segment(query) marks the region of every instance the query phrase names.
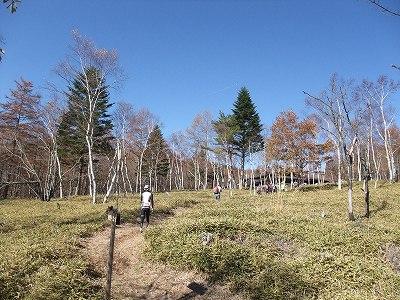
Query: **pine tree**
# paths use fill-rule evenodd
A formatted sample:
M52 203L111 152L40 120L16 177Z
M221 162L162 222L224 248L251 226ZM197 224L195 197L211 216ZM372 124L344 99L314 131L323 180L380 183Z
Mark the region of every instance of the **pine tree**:
M93 143L93 153L100 154L109 153L113 150L110 141L112 138L111 132L113 127L110 116L106 111L113 105L109 101L108 87L103 79L98 76L98 70L91 66L84 74L79 74L68 88L67 96L68 98L68 106L67 110L63 115L59 127L59 133L60 155L65 163L72 164L79 160L79 175L77 192L81 192L81 183L82 177L87 161L88 148L87 137L89 127Z
M242 175L244 173L245 161L250 153L250 149L254 149L251 151L257 151L263 149L263 138L261 134L263 129L260 119L255 106L251 99L250 94L246 87L242 87L239 92L236 101L232 110L234 119L238 130L234 137L234 143L236 152L241 160Z
M143 165L143 169L144 174L147 174L149 182L153 187L155 191L157 191L159 182L159 176L166 177L170 168L168 156L168 147L166 142L163 137L160 127L156 125L150 135L147 148L144 153Z

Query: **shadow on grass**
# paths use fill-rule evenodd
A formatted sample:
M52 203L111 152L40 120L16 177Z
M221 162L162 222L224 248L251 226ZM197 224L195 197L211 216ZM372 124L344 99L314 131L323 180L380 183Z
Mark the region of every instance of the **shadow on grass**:
M106 214L99 214L89 213L89 214L78 216L71 217L67 219L63 220L60 221L56 223L58 226L76 224L82 224L80 225L99 223L103 222L107 218Z
M313 192L323 190L330 190L337 189L337 184L335 183L327 183L325 184L318 184L302 185L296 189L299 191L304 192Z
M192 290L192 291L186 294L179 298L177 299L180 300L185 300L192 299L198 296L204 295L206 293L207 289L207 288L202 285L195 282L191 282L187 287Z
M381 203L381 205L375 209L370 211L370 214L374 214L384 210L386 209L388 204L386 200L383 200Z
M237 248L232 245L229 250L222 250L218 258L207 258L207 254L203 252L203 269L209 276L209 282L228 281L232 283L232 292L247 295L252 299L310 299L317 298L320 288L317 283L308 282L301 275L301 270L297 267L288 265L281 257L277 257L272 255L268 258L263 255L255 256L243 249Z
M296 271L288 267L283 263L275 263L253 275L241 277L233 283L233 291L237 293L243 293L249 295L251 299L269 299L273 300L282 299L318 299L319 289L315 284L305 281Z

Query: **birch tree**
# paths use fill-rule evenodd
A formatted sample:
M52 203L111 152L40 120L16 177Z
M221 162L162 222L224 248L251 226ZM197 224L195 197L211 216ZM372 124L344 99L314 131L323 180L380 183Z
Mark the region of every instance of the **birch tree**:
M339 80L335 73L331 78L329 91L323 92L321 97L316 97L304 92L308 97L305 102L315 109L320 116L329 123L333 127L323 127L324 130L329 130L329 134L334 137L340 147L339 150L345 159L347 167L348 201L348 215L350 220L354 221L355 219L353 211L353 197L352 180L355 144L357 143L357 132L355 129L356 118L354 118L354 111L352 111L351 102L351 97L352 83L349 81Z
M191 126L187 129L187 133L190 140L192 148L196 149L199 154L203 153L204 159L202 162L203 164L203 179L201 177L200 171L198 175L199 177L198 181L202 183L203 189L208 189L209 165L211 161L211 143L215 136L215 132L212 126L212 114L208 111L204 111L204 112L197 114L193 120Z
M391 127L394 123L394 116L388 103L390 101L390 97L398 90L400 83L396 83L384 76L380 76L375 84L364 80L362 87L363 94L371 115L371 121L374 123L375 129L383 144L385 149L390 182L397 181L398 179L398 170L397 170L394 158L394 152L391 139L390 130Z
M134 153L136 157L136 192L141 191L143 182L142 175L144 154L148 146L150 136L153 131L155 127L159 122L158 118L154 115L147 109L142 109L136 112L130 120L130 130L132 133L131 144L131 148Z
M84 121L82 127L87 148L87 154L88 158L87 163L87 171L89 186L89 192L92 198L92 203L96 203L97 188L96 177L93 163L94 159L94 147L96 143L95 137L96 119L96 114L100 100L106 91L112 88L115 88L121 83L122 75L121 69L117 62L117 54L115 50L110 50L98 48L95 45L89 38L82 36L75 30L72 33L74 43L71 47L71 52L61 64L55 69L56 73L67 82L68 88L78 83L83 90L86 97L86 108L83 112L82 117ZM104 85L107 79L107 86Z
M58 179L59 197L63 199L63 180L61 164L58 151L58 126L57 126L61 113L61 111L56 101L50 101L42 108L40 112L39 117L45 129L45 136L42 137L42 140L45 144L47 150L49 154L48 161L47 172L44 185L44 191L43 196L45 200L50 200L55 191L57 178Z
M219 146L219 151L223 153L225 157L225 163L227 174L227 186L229 190L229 197L232 197L232 190L234 187L233 171L232 173L233 168L234 144L234 136L239 130L234 119L233 115L226 115L220 111L219 119L213 122L214 128L217 134L216 141Z
M129 122L133 117L133 107L129 103L121 102L116 104L118 105L113 116L114 132L115 141L114 152L114 156L111 163L108 175L106 194L104 195L103 202L107 202L110 195L113 189L118 193L120 192L120 185L121 183L126 197L128 188L130 193L133 193L132 183L131 182L128 169L128 159L127 144L130 134Z
M173 170L174 176L174 180L175 186L177 190L181 190L185 188L185 183L184 164L186 159L187 145L186 140L187 142L187 137L182 131L177 131L172 134L170 138L170 142L173 159L172 160L171 170Z

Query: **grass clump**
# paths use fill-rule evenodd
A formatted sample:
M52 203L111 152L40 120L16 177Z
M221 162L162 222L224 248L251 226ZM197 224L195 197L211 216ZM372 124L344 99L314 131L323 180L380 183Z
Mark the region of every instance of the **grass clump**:
M353 222L347 221L347 192L325 187L320 190L309 189L305 192L294 191L278 195L249 195L249 191L236 192L233 199L223 198L219 203L212 199L211 195L204 195L196 206L189 210L181 211L164 223L149 230L146 235L148 255L161 261L183 268L195 269L208 273L211 280L224 280L231 283L233 289L253 299L399 299L400 275L398 270L400 239L400 231L397 225L397 217L400 213L399 184L383 186L376 190L371 190L371 219L364 218L363 194L359 186L355 185L354 205L357 221ZM212 242L204 244L201 238L204 233L212 233Z
M46 202L35 200L6 200L0 201L0 219L2 223L0 227L0 299L7 299L95 299L103 299L102 287L98 285L98 279L101 274L95 274L83 253L81 240L109 226L105 213L108 205L116 205L114 198L110 203L92 205L89 197L72 197L67 199ZM166 194L155 194L157 216L170 215L175 207L191 207L198 202L199 194L178 192L174 196ZM140 197L137 195L128 199L119 198L119 208L122 214L122 222L137 222L140 214Z
M58 201L61 209L58 209L55 202L44 202L36 200L6 200L0 201L0 216L6 226L0 227L0 293L2 299L102 299L101 287L97 286L87 263L80 250L80 238L90 235L104 227L107 223L105 215L105 205L91 205L87 198L74 198Z

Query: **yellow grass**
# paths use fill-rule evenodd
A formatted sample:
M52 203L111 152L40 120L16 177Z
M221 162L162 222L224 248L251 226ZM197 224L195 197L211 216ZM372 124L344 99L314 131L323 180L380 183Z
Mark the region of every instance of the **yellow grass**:
M147 253L151 258L185 269L194 269L206 272L212 280L223 280L229 283L234 291L255 299L400 299L400 231L399 227L400 205L400 184L382 184L377 190L371 189L371 219L364 218L364 196L359 185L355 185L354 210L357 221L351 222L347 220L347 191L326 187L318 188L310 187L301 192L296 191L270 195L250 195L249 191L234 191L234 198L228 199L227 192L223 191L220 203L215 201L211 190L155 194L156 217L170 217L146 231ZM14 200L0 201L0 219L4 224L0 228L0 299L102 299L102 290L96 283L96 275L82 254L81 239L109 225L105 215L108 204L91 205L89 198L72 198L59 201L43 202L36 200ZM137 222L139 200L138 195L119 201L123 222ZM204 245L201 237L207 233L213 234L211 242ZM187 209L174 210L177 206Z

